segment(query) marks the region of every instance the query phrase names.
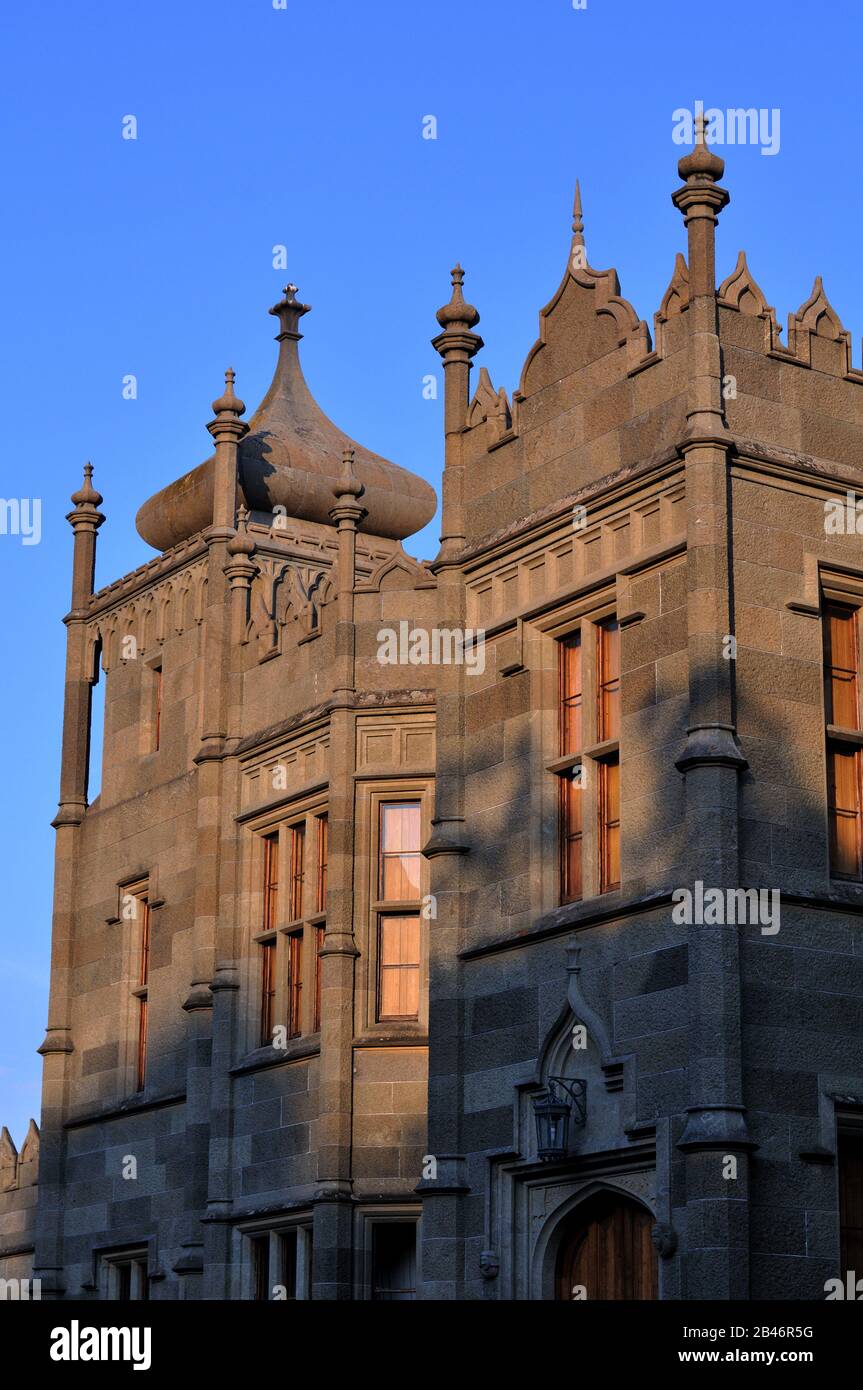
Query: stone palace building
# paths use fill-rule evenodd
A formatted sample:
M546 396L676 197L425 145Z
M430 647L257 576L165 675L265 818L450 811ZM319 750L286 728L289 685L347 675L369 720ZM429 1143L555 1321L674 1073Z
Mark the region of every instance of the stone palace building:
M855 488L863 487L863 372L819 278L783 334L743 255L717 285L714 247L724 165L701 132L673 195L688 240L648 333L611 272L590 268L577 194L570 254L512 397L470 366L483 345L458 266L433 344L442 359L445 401L442 544L433 561L410 559L401 542L432 519L437 499L426 482L351 441L320 411L303 378L297 349L305 306L290 285L276 307L279 353L272 385L247 424L231 371L209 426L213 455L142 504L137 529L157 553L144 566L93 593L100 498L88 467L68 518L74 535L51 972L41 1123L18 1154L7 1132L0 1141L0 1275L39 1280L42 1299L825 1299L829 1281L863 1269L863 739L860 668L863 561ZM101 793L87 802L92 690L107 683Z

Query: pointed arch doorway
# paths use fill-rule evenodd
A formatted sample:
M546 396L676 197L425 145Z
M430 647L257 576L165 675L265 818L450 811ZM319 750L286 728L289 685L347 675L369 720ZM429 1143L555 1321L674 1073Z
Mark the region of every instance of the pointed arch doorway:
M569 1301L586 1297L587 1301L606 1300L655 1300L658 1296L657 1256L650 1236L654 1219L646 1208L617 1192L604 1191L595 1194L577 1207L567 1219L558 1246L555 1286L557 1300Z

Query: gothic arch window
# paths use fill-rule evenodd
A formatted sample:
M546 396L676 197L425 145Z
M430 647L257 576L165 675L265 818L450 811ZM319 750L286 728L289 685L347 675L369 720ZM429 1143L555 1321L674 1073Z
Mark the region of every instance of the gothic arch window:
M556 1243L554 1298L565 1301L630 1300L655 1300L658 1295L657 1255L650 1236L654 1218L642 1204L616 1190L600 1189L578 1204L562 1222Z

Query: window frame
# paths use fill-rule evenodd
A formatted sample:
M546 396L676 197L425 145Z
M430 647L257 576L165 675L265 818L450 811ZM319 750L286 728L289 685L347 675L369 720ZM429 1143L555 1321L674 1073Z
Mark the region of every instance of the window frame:
M153 914L163 903L157 892L154 872L137 874L120 882L117 887L117 915L107 920L110 925L119 925L122 930L123 975L127 997L126 1047L121 1069L124 1096L139 1098L146 1093L152 1055L151 1002L152 980ZM133 915L128 915L127 904L132 900L136 905ZM145 908L143 919L138 906L142 901Z
M150 1301L150 1245L120 1249L99 1252L99 1285L100 1297L105 1301ZM129 1298L121 1297L126 1271L129 1275Z
M328 822L326 797L319 796L271 814L251 823L250 888L251 996L255 1002L249 1025L253 1049L271 1046L275 1028L285 1027L288 1044L319 1042L321 986L320 981L320 957L326 926L326 904L318 897L318 828L322 819ZM278 857L278 892L274 913L266 913L266 842L275 843ZM269 1040L264 1035L264 974L267 949L273 981ZM297 860L297 846L301 841L301 858ZM299 963L299 979L294 978ZM300 908L299 916L291 915Z
M429 864L421 852L431 833L434 780L428 775L370 779L359 785L356 810L355 910L357 914L357 942L361 949L358 964L355 1016L356 1037L371 1039L398 1036L425 1040L428 1030L428 966L430 915L428 907L429 883ZM407 915L415 911L419 918L419 1008L417 1017L378 1018L378 1000L380 961L380 937L379 918L381 914ZM420 893L418 899L386 900L380 898L378 878L381 806L386 803L401 803L414 800L420 804Z
M822 576L820 626L823 716L825 745L824 750L828 873L831 880L843 883L863 883L863 700L861 696L861 652L863 648L863 596L855 586ZM833 760L837 755L853 758L853 777L856 799L855 872L847 873L837 867L837 825L834 787ZM828 664L829 613L842 609L851 618L855 649L855 664L853 668L837 668L835 664ZM856 726L833 723L831 680L830 673L838 669L853 670L856 710Z
M264 1223L243 1223L236 1228L240 1246L240 1297L247 1301L310 1301L312 1296L313 1234L313 1218L310 1212L302 1212L288 1217L278 1217ZM296 1241L293 1298L273 1299L272 1290L276 1287L288 1287L283 1283L285 1244L286 1236ZM267 1252L266 1282L259 1262L264 1245ZM265 1300L259 1296L263 1287L268 1291Z
M553 644L557 696L555 723L557 734L557 756L546 763L546 769L557 778L557 830L556 903L562 906L603 896L620 890L622 883L622 832L619 801L622 709L622 631L614 595L606 595L558 623L549 625L545 632ZM577 635L580 639L581 663L581 749L564 749L565 737L565 643ZM603 628L612 622L616 625L618 652L616 682L618 697L616 728L609 731L605 725L602 700L604 660L602 638ZM567 798L575 793L582 798L580 841L581 851L581 893L570 894L566 855L568 838L566 816ZM609 870L608 851L607 783L609 767L617 767L617 850L614 861L615 875ZM573 790L571 778L577 782L577 791Z
M160 751L164 743L163 735L164 729L164 646L160 645L153 654L143 657L142 664L141 716L139 721L140 733L140 751L143 756L154 755Z

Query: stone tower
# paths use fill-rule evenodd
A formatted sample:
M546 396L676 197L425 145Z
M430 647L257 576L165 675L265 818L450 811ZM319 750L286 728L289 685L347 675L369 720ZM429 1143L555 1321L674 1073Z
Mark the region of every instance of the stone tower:
M89 467L69 517L74 533L52 965L34 1240L15 1183L0 1183L0 1251L56 1298L822 1299L829 1280L863 1264L863 743L859 663L863 573L855 489L863 480L863 373L819 279L783 335L743 256L718 286L713 249L725 168L701 130L673 198L687 236L650 334L609 272L590 267L578 189L568 263L512 397L470 366L483 345L458 265L434 342L444 373L443 537L433 562L411 560L400 542L431 519L435 498L425 482L353 443L316 406L298 364L300 304L291 285L277 306L279 357L272 386L247 425L231 371L210 421L215 454L141 506L137 527L159 554L143 567L93 594L95 535L103 520ZM102 790L87 804L90 692L102 674L107 684ZM0 1140L0 1173L20 1162Z

